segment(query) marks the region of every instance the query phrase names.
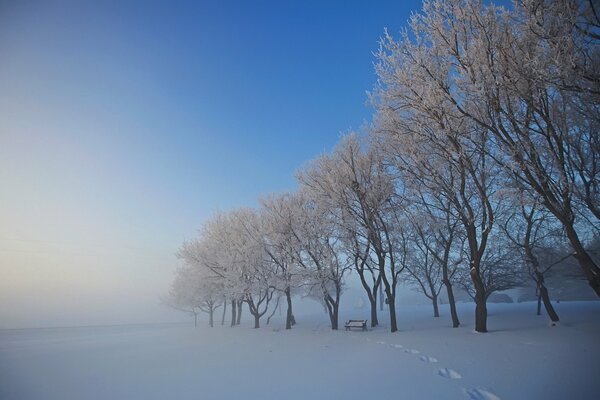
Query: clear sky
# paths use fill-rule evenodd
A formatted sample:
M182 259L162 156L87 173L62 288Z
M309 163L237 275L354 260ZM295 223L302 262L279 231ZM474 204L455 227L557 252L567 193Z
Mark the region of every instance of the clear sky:
M0 1L0 327L10 327L162 321L172 318L159 304L158 297L167 291L177 261L174 254L183 240L192 237L213 210L254 204L261 194L295 188L293 173L301 164L333 146L341 134L358 127L371 116L366 94L375 82L373 53L385 26L396 34L421 3L417 1L205 1L190 2L66 1L6 1Z

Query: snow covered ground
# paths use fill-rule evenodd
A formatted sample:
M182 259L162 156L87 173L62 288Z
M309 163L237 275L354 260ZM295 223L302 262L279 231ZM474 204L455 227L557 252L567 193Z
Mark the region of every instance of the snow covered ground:
M428 306L399 306L398 316L400 331L392 335L383 327L366 332L329 331L326 315L298 315L299 324L291 331L282 330L282 320L275 320L270 326L254 330L249 319L239 327L194 328L187 325L160 325L14 330L0 331L0 399L145 399L389 399L595 399L600 391L600 302L564 302L556 305L562 321L559 327L549 327L545 316L534 316L534 304L489 304L489 334L473 333L473 304L459 304L462 328L452 329L445 308L441 318L433 319ZM365 318L365 309L343 313L342 318Z

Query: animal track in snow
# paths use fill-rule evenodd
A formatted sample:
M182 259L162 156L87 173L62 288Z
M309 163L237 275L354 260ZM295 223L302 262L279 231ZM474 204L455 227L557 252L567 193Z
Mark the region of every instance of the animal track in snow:
M381 341L377 341L376 344L387 344L385 342Z
M500 400L500 398L494 394L490 392L483 389L472 388L470 389L463 389L469 400Z
M415 354L419 354L420 352L419 350L413 349L406 349L404 350L406 353Z
M442 368L438 370L438 375L439 375L445 378L452 379L461 379L462 377L457 371L447 368ZM486 399L481 399L484 400L488 400Z
M390 346L395 348L399 348L397 349L403 348L403 346L399 344L391 344Z
M430 356L424 356L426 355L420 357L420 359L421 361L431 363L436 363L439 361L435 358Z

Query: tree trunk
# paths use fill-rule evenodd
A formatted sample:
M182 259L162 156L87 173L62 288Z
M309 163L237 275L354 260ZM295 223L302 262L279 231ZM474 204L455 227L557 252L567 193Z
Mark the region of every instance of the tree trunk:
M277 297L277 299L275 307L271 313L267 318L266 325L269 325L271 319L277 311L279 307L279 305L280 297Z
M391 290L387 286L389 285L386 285L385 292L387 299L388 309L390 312L390 332L396 332L398 329L398 323L396 320L396 296L393 295Z
M336 302L330 295L325 295L324 300L328 313L330 319L331 329L334 330L338 330L338 316L339 300L339 296Z
M380 311L383 311L384 309L384 300L383 289L383 285L380 285L379 290L380 307Z
M395 301L392 299L388 298L389 300L388 305L390 317L390 330L391 332L395 332L398 330L397 326L397 322L395 308Z
M222 315L221 324L223 327L225 320L226 313L227 307L227 301L223 301L223 311Z
M480 293L476 293L475 298L476 309L475 312L475 331L482 333L487 332L487 307L486 303L485 296L481 291Z
M338 330L338 315L339 305L334 303L333 305L332 303L332 311L330 317L331 324L332 330Z
M445 277L443 283L445 284L447 292L449 307L450 305L450 311L453 325L453 329L459 327L460 323L459 319L458 318L453 290L451 282L446 278Z
M260 328L260 316L258 313L254 315L254 319L255 323L254 327L255 329Z
M376 297L374 297L372 301L369 298L370 302L371 314L371 327L375 327L378 326L378 319L377 310Z
M559 318L554 308L551 303L549 296L548 291L543 282L540 286L540 296L544 304L546 311L552 322L559 322Z
M531 219L528 221L529 225L527 234L525 238L525 249L528 260L533 270L533 278L537 286L537 293L538 297L537 302L537 315L541 315L541 302L543 301L546 311L552 322L558 322L559 318L550 301L548 291L545 285L544 276L540 269L539 262L532 249L530 242L530 233L532 224Z
M600 270L594 262L583 246L572 224L563 222L563 225L568 238L575 251L573 256L579 263L587 279L589 284L596 294L596 295L600 297Z
M377 304L377 298L378 290L381 286L381 277L374 283L373 289L369 286L364 276L364 271L359 271L359 275L361 283L363 287L367 294L368 299L370 303L371 317L371 327L375 327L378 325Z
M240 325L242 313L243 305L243 301L241 300L237 302L237 309L238 307L237 314L237 318L236 325Z
M235 300L231 300L231 327L235 326L236 324L236 302Z
M286 330L289 330L295 323L295 321L293 315L292 304L291 291L290 287L285 288L285 292L287 303L286 325Z
M480 275L478 270L473 266L470 271L470 275L474 285L475 289L475 302L476 306L475 321L475 330L478 332L483 333L487 332L487 311L485 291L483 283Z
M483 333L487 332L487 307L485 299L477 299L476 302L476 315L475 330L478 332ZM481 296L476 296L479 297Z
M213 318L214 312L214 308L211 307L209 310L209 325L211 328L214 327L214 322Z
M437 295L433 294L435 295L432 295L432 301L434 313L434 317L439 317L438 300Z
M197 314L196 312L192 313L194 314L194 326L196 329L197 325Z

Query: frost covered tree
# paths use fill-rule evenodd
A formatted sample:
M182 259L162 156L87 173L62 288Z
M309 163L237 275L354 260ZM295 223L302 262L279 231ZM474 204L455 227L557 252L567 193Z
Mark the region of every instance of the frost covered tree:
M205 223L197 239L184 242L179 252L180 257L193 261L205 268L222 283L220 294L229 300L231 304L231 326L239 325L241 316L242 306L246 302L255 320L255 327L259 327L261 317L266 313L273 295L273 289L271 285L273 271L270 264L265 261L264 249L260 240L262 226L258 212L248 208L240 208L229 211L217 213Z
M344 247L344 251L351 259L369 299L371 307L371 322L373 327L378 323L377 312L377 288L383 284L389 306L390 320L390 328L392 332L397 330L395 302L397 285L400 273L405 268L406 250L406 239L402 225L402 197L398 193L393 177L387 170L379 153L361 143L357 134L344 136L331 154L322 155L311 162L297 175L304 188L334 215L339 237Z
M217 277L207 274L207 270L196 264L191 260L184 260L186 265L176 270L175 277L170 289L165 303L173 308L190 314L194 316L194 326L197 327L197 318L200 311L208 314L210 327L214 327L214 311L222 304L220 283Z
M407 71L398 71L395 67L396 62L388 58L417 56L407 51L399 54L383 52L379 55L381 62L378 68L381 84L374 97L378 113L373 135L378 147L402 174L411 174L405 181L407 185L415 185L422 190L427 190L435 197L440 197L451 205L453 214L460 222L468 250L469 274L475 291L476 315L476 331L487 332L487 313L485 289L481 274L481 264L493 225L499 199L493 195L497 189L497 171L488 153L489 141L480 129L459 116L442 110L433 98L431 103L424 101L425 93L415 94L410 86L405 83Z
M262 239L264 226L258 211L248 208L242 208L231 211L232 230L227 243L235 254L233 262L241 274L241 284L240 291L243 295L243 299L248 305L249 310L255 321L254 328L260 328L260 319L267 313L275 290L273 286L276 272L273 264L268 260L265 248Z
M261 238L268 261L273 264L274 272L272 283L273 288L285 295L287 305L286 320L286 329L290 329L296 322L293 313L292 295L300 288L304 274L303 268L296 259L297 251L300 243L295 235L295 226L297 222L297 209L295 208L294 195L289 193L266 196L260 200L261 206L261 218L264 226Z
M562 225L577 259L593 290L600 296L600 268L585 248L600 221L598 183L599 175L600 78L600 42L598 13L592 1L557 1L527 0L516 2L508 9L476 0L437 0L424 2L423 11L411 18L409 29L397 40L386 34L380 55L379 76L385 90L379 92L379 99L395 112L404 113L408 107L433 116L451 115L453 120L474 126L494 145L489 149L494 161L517 179L525 189L539 194L543 204Z
M339 307L344 285L345 275L350 271L351 267L348 257L344 254L337 230L337 226L334 222L334 217L326 207L317 199L309 195L306 191L301 189L292 198L296 217L292 232L298 245L294 247L294 260L302 267L303 273L302 281L307 295L321 302L327 311L332 329L337 331L339 323Z
M237 250L227 245L232 234L231 214L223 212L217 212L205 223L195 239L184 241L178 253L179 257L207 268L212 274L222 280L222 295L231 304L231 326L238 324L238 304L243 298L243 289L241 272L235 260Z

